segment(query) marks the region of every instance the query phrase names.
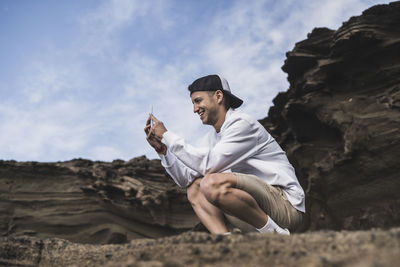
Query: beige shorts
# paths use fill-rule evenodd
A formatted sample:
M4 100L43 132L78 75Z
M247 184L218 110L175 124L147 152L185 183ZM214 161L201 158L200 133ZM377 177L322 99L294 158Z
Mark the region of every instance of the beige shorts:
M303 213L294 208L287 198L285 194L280 187L266 184L263 180L254 175L235 173L237 180L237 188L247 192L252 195L264 212L274 220L277 224L283 228L288 228L292 233L301 226L303 215ZM237 227L243 231L255 231L254 227L228 214L225 214L229 222L235 227Z

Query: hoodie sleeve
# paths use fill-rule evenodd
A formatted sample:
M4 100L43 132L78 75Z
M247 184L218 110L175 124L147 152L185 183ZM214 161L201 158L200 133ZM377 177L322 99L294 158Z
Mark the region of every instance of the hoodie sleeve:
M161 161L162 166L166 169L167 172L172 178L177 185L181 187L186 187L190 185L195 179L202 176L201 174L188 167L184 164L171 153L167 149L167 153L165 156L161 154L159 154Z
M162 141L167 147L170 152L186 166L192 170L203 176L209 173L222 172L229 170L233 166L242 161L250 157L255 153L258 142L257 134L258 128L252 123L240 118L236 118L226 123L221 131L221 138L215 146L210 148L196 148L186 143L183 138L180 137L170 131L164 133Z

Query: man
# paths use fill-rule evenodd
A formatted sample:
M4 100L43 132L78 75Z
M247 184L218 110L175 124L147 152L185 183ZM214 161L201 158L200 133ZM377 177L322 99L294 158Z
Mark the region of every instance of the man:
M218 234L225 234L229 232L227 220L233 225L245 231L257 230L262 233L271 232L288 235L300 226L305 209L304 192L297 179L295 173L284 152L273 138L258 121L236 109L244 102L231 93L228 83L225 79L217 75L209 75L196 80L188 87L195 112L199 115L203 124L211 125L215 128L206 136L206 146L197 148L185 143L184 139L167 130L161 121L150 114L144 129L149 143L153 146L160 156L162 164L177 184L182 187L187 187L187 197L200 220L211 233Z

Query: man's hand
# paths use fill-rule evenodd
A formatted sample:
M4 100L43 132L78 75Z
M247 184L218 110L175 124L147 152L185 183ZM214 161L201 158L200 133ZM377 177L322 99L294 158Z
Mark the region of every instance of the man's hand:
M155 138L161 141L163 137L163 135L167 130L163 123L164 122L159 121L153 114L150 114L149 119L152 119L154 123L154 124L150 131L154 133Z
M146 126L145 126L144 130L146 134L146 138L149 144L155 149L157 153L160 153L166 155L167 147L162 143L161 142L163 133L166 132L166 128L164 127L163 123L159 121L151 114L150 113L149 117L146 122ZM154 124L153 128L151 125L151 119L153 119L154 123ZM158 134L157 136L155 133L156 131Z

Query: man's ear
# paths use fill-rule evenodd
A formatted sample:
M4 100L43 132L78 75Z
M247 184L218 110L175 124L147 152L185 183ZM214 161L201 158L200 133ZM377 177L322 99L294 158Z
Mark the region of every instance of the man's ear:
M219 104L223 102L224 96L222 91L221 90L217 90L216 92L217 102Z

